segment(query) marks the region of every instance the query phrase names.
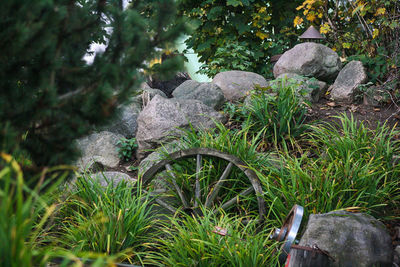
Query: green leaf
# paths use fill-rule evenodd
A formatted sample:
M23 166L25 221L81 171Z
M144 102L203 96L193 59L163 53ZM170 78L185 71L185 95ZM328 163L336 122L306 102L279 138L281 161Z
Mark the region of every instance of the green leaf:
M240 35L244 33L249 32L251 28L251 26L245 23L246 19L242 16L236 16L231 19L231 24L234 25Z
M210 19L215 19L224 14L223 11L223 10L222 6L218 6L211 8L207 15L207 18Z
M226 6L227 4L227 6L231 6L236 7L240 5L240 6L244 6L243 5L242 1L238 0L227 0Z

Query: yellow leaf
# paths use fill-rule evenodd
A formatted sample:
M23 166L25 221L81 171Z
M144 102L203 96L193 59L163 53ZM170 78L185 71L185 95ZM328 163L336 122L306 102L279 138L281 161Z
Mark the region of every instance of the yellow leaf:
M386 9L384 8L378 8L375 14L375 16L384 15L386 13Z
M259 30L256 34L256 36L260 38L262 40L263 40L268 37L268 34L264 33L260 31Z
M323 16L322 12L321 14L320 12L318 15L318 18L322 18Z
M298 17L300 16L295 16L297 17L294 19L294 27L295 27L302 24L303 20L303 18Z
M328 23L323 23L325 24L321 25L320 29L320 33L323 34L325 34L331 31L331 29Z
M303 2L303 4L297 7L296 10L300 10L300 9L304 8L306 2L307 1Z
M375 39L379 34L379 30L378 29L374 29L372 34L372 38Z
M350 212L359 212L364 208L358 207L348 207L344 209L347 211Z
M303 11L303 15L307 15L309 11L308 9L307 9Z
M151 67L156 64L161 64L161 56L157 56L159 57L155 57L154 59L150 60L149 65Z
M314 13L309 13L306 18L307 20L312 22L313 21L317 18L316 17Z

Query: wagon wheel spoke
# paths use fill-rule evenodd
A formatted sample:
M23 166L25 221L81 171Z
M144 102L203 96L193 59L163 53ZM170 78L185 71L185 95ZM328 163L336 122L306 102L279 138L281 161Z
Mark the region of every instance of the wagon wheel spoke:
M201 192L200 183L199 178L200 180L200 174L202 167L202 156L199 154L197 154L196 157L196 171L195 190L195 196L194 207L197 208L198 206L198 202L201 202Z
M219 192L223 184L230 173L232 168L233 164L234 163L230 162L217 182L211 192L207 197L205 204L205 208L209 208L212 203L213 205L213 203Z
M237 202L239 197L242 196L246 196L253 192L254 190L255 189L251 186L246 189L242 191L236 196L224 203L220 208L220 209L225 210L231 207ZM214 213L217 213L218 211L219 210L215 210Z
M170 164L166 164L165 166L171 176L173 185L179 197L180 198L185 209L189 208L189 205L186 199L183 194L183 191L179 187L176 182L177 179L176 178L175 174L173 173L173 169L171 165Z
M170 205L168 204L164 201L158 198L155 198L155 202L156 202L161 206L167 209L173 213L176 213L177 211L177 209L176 209ZM145 190L142 191L147 194L149 193L149 192Z

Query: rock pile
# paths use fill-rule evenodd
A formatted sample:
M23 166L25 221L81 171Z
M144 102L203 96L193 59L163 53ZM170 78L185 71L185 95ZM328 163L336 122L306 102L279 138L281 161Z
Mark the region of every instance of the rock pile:
M224 116L218 111L226 101L237 101L244 97L257 87L272 87L277 83L285 82L289 86L295 87L300 97L311 103L316 103L326 94L329 82L335 82L328 89L331 99L335 101L349 102L354 101L358 86L367 82L367 76L361 62L357 61L349 62L342 70L342 64L337 53L322 44L312 43L302 43L285 52L275 64L273 71L276 80L268 81L259 74L243 71L229 71L218 73L210 83L200 83L184 77L177 82L175 87L168 88L168 95L158 89L150 87L147 83L143 83L140 89L143 93L132 98L129 105L121 107L120 115L111 125L88 137L77 142L84 152L82 157L78 164L82 168L91 166L95 164L106 167L115 167L118 163L118 159L115 149L115 143L121 138L136 138L139 146L137 157L143 157L148 149L156 148L171 137L178 137L182 134L182 130L192 127L196 129L214 127L216 122L221 122L225 120Z

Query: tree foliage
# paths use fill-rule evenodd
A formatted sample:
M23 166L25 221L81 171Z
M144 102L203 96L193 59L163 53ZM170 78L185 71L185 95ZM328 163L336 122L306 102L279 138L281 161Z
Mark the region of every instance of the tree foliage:
M27 157L33 167L66 163L77 155L77 150L72 141L77 138L88 133L94 126L104 123L111 118L121 103L125 102L141 82L139 69L146 69L146 60L151 59L156 54L155 47L162 48L164 44L174 41L182 28L181 24L172 25L176 11L174 0L133 0L127 8L123 10L123 1L89 0L39 0L35 1L13 0L2 1L0 12L0 82L0 150L10 153L19 151L19 157ZM108 45L104 52L97 54L92 64L87 64L83 59L93 42ZM175 65L176 61L170 61L165 64Z
M271 75L271 67L269 63L269 57L275 54L281 53L294 43L298 39L291 25L295 15L295 8L303 1L267 0L209 0L205 1L187 0L179 0L179 7L180 13L189 18L194 28L190 37L186 42L189 48L193 48L195 52L199 54L201 61L205 62L204 72L211 76L222 70L229 69L239 69L256 72L267 76ZM246 64L238 65L234 63L235 55L230 56L224 51L228 47L233 47L238 55L246 58ZM243 53L243 47L248 51ZM221 66L225 64L225 69Z

